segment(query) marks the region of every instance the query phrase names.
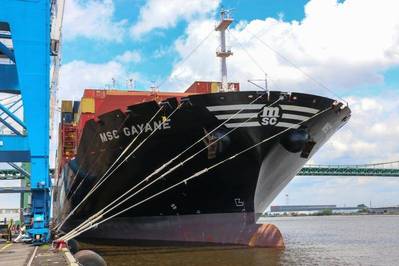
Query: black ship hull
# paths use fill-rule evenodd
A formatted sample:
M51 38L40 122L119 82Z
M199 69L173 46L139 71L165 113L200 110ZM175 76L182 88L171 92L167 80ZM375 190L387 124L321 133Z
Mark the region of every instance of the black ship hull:
M210 132L227 119L231 119L177 160L171 167L204 148L207 144L229 133L191 160L135 196L107 216L144 200L203 169L225 160L258 143L263 143L203 174L139 205L90 231L84 233L83 237L136 239L145 240L190 241L245 244L253 240L254 234L263 228L256 224L257 218L311 157L350 117L350 110L330 99L312 95L296 93L287 94L279 92L230 92L188 96L182 100L180 108L172 114L178 104L175 99L168 100L160 113L151 121L152 116L160 109L157 103L151 102L130 106L127 113L117 110L103 115L97 120L91 120L86 123L76 157L65 166L58 180L54 206L56 219L60 222L77 206L121 153L141 131L130 152L155 130L154 134L79 207L63 226L63 231L68 231L104 207L164 164Z

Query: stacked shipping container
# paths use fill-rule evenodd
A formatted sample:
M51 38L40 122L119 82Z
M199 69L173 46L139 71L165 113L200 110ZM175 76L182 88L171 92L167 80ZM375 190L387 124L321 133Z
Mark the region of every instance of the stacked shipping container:
M195 81L186 91L186 92L191 93L212 93L219 92L220 90L221 84L220 82L202 81ZM229 83L228 86L230 91L239 91L239 83Z

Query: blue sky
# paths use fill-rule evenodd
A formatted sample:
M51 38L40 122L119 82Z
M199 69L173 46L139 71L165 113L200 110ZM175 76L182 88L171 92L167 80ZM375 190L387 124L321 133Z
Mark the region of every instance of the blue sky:
M216 9L222 6L233 9L233 14L236 20L232 27L244 22L248 23L258 20L264 21L270 17L286 23L303 22L305 15L305 8L309 1L301 0L293 1L284 1L280 0L268 1L255 0L250 2L239 0L220 1L216 0L194 1L194 3L203 1L206 8L189 10L186 14L177 12L174 18L167 16L162 24L162 14L167 12L156 10L157 5L153 4L151 10L151 3L155 3L158 1L132 0L72 0L67 3L67 8L64 28L63 65L76 61L99 65L114 61L116 57L130 51L139 55L139 60L128 60L123 63L124 77L116 77L119 87L124 87L129 75L135 78L137 89L147 89L152 83L157 84L173 72L175 64L185 55L175 49L176 42L187 40L187 27L197 21L211 20L217 17ZM336 90L343 96L352 96L377 95L389 88L394 89L399 82L399 68L394 65L383 67L371 74L383 76L384 81L374 82L357 82L357 84L350 84L350 90L348 90L348 83L335 84L329 81L329 87ZM132 27L142 24L148 23L149 20L160 21L156 26L137 37L132 36ZM112 81L96 81L90 85L103 87ZM85 29L85 24L99 19L104 22L99 22L91 28ZM353 1L341 1L337 2L329 0L327 2L343 5ZM151 18L143 18L143 11L147 8ZM184 90L184 85L176 88L166 88L173 90ZM88 16L86 20L82 17L84 13ZM67 92L70 88L60 89ZM92 31L89 35L86 30ZM172 5L177 1L171 1ZM376 78L371 75L369 78Z
M67 38L63 47L63 64L76 60L83 60L92 63L98 64L105 63L111 60L116 56L123 53L128 50L133 50L139 52L142 56L140 62L131 62L125 65L126 69L134 72L137 68L146 79L138 82L138 89L145 89L149 82L165 78L169 75L172 69L173 65L179 55L176 51L170 50L167 55L154 59L153 57L154 51L165 49L173 45L176 39L183 35L187 26L187 21L178 21L175 26L161 31L157 30L140 39L134 39L124 36L122 41L115 42L111 41L102 41L95 38L88 38L84 36L80 36L71 40ZM256 19L263 19L267 17L279 18L283 15L285 20L301 20L304 15L303 5L308 1L301 0L295 1L270 1L265 5L265 1L257 0L253 1L249 4L245 1L240 0L238 1L225 1L219 5L228 8L234 9L234 14L236 21L246 21ZM114 0L114 12L112 18L113 22L124 21L130 25L136 24L139 18L140 9L147 2L143 0ZM80 1L83 7L86 1ZM217 13L210 15L216 17Z
M349 102L353 113L351 121L325 145L310 162L328 164L378 162L399 160L399 67L399 2L395 0L378 1L374 0L297 0L293 1L273 0L169 0L69 0L66 7L63 30L62 62L59 98L79 99L86 87L105 88L115 78L119 88L126 89L126 80L132 78L136 81L136 89L148 89L151 85L167 81L159 89L182 91L196 79L219 79L219 66L214 54L218 44L217 34L212 34L188 60L183 60L213 28L219 7L233 8L234 23L231 28L228 39L234 53L228 64L230 80L240 81L243 89L252 89L245 80L264 77L265 70L270 78L271 89L279 89L315 93L331 97L342 96ZM385 178L322 178L296 177L275 200L274 204L284 204L288 193L290 204L329 204L352 205L372 200L377 206L399 204L399 180ZM253 33L315 79L327 86L333 93L321 88L251 36ZM246 48L257 61L261 71L239 46Z

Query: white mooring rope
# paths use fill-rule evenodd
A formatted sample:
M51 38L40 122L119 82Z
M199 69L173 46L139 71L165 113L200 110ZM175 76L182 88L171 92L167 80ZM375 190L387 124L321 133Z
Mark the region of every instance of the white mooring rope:
M116 199L100 210L94 214L72 231L77 230L82 226L84 226L89 223L93 222L92 219L99 220L99 215L103 216L122 204L145 189L166 176L174 171L195 157L210 146L214 144L228 135L239 128L240 126L244 124L258 115L258 113L256 113L243 122L237 127L232 129L214 141L210 143L203 148L199 151L189 157L182 162L176 165L160 176L142 188L121 201L120 200L139 186L150 179L153 176L157 173L159 173L161 168L164 168L177 158L179 157L191 148L210 134L215 131L215 129L210 132L203 137L193 145L188 148L173 158L162 167L156 170L137 184L124 193ZM272 106L281 100L280 98L268 106ZM229 121L229 119L223 123L216 128L216 129ZM233 115L230 119L234 118ZM105 210L110 207L111 209ZM243 109L239 110L242 111ZM234 114L237 115L238 113Z
M190 180L203 174L223 164L228 161L232 160L238 156L264 143L269 141L274 138L301 124L314 118L331 109L333 107L330 107L320 112L297 124L294 124L286 129L253 145L252 145L245 149L224 160L217 163L207 168L205 168L195 173L189 177L149 197L129 207L122 210L117 213L110 216L101 221L98 221L104 216L99 214L97 217L90 222L83 225L76 227L81 229L75 229L60 239L67 241L87 231L94 227L96 227L100 224L105 222L145 202L155 197L168 191L181 184L186 183Z
M185 153L203 140L218 129L236 116L244 110L246 108L242 108L232 116L228 119L223 122L204 136L202 137L190 146L166 163L157 169L151 174L148 176L141 182L131 189L132 190L134 189L145 181L147 181L152 177L161 171L166 167ZM249 103L249 105L254 103L266 94L263 93L255 99ZM95 218L96 214L94 214L88 219L94 218ZM128 193L130 192L125 192L122 196ZM89 220L88 220L84 223L89 222Z
M117 169L126 161L126 159L122 161L122 163L117 166L109 175L107 175L111 169L115 166L122 157L135 142L138 138L143 132L144 131L140 131L137 135L122 152L113 163L106 171L84 198L79 203L66 217L66 218L55 227L55 230L60 230L61 228L64 224L73 214L87 199L93 193L94 193L97 188ZM150 135L141 142L129 155L130 157L142 144L142 143L146 141L153 133L157 131L158 127L153 131L152 131ZM149 121L149 123L162 111L164 106L161 106L157 111L151 118ZM178 106L171 114L168 118L170 118L170 116L174 114L174 112L181 106ZM159 127L163 125L166 120L164 120L159 126Z

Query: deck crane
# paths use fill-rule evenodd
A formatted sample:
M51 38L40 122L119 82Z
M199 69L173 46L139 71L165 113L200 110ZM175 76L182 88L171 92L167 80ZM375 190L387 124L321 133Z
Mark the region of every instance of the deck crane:
M30 210L31 222L28 232L33 239L33 244L40 244L49 241L50 237L49 224L51 199L50 195L51 179L49 172L49 152L50 112L50 99L53 106L55 102L55 95L58 79L59 53L62 21L64 6L64 0L9 0L0 2L0 94L8 94L19 95L23 106L23 112L15 112L7 106L0 103L0 110L7 115L5 119L1 118L0 122L9 130L0 133L0 162L14 164L24 162L30 163L30 177L31 206Z

